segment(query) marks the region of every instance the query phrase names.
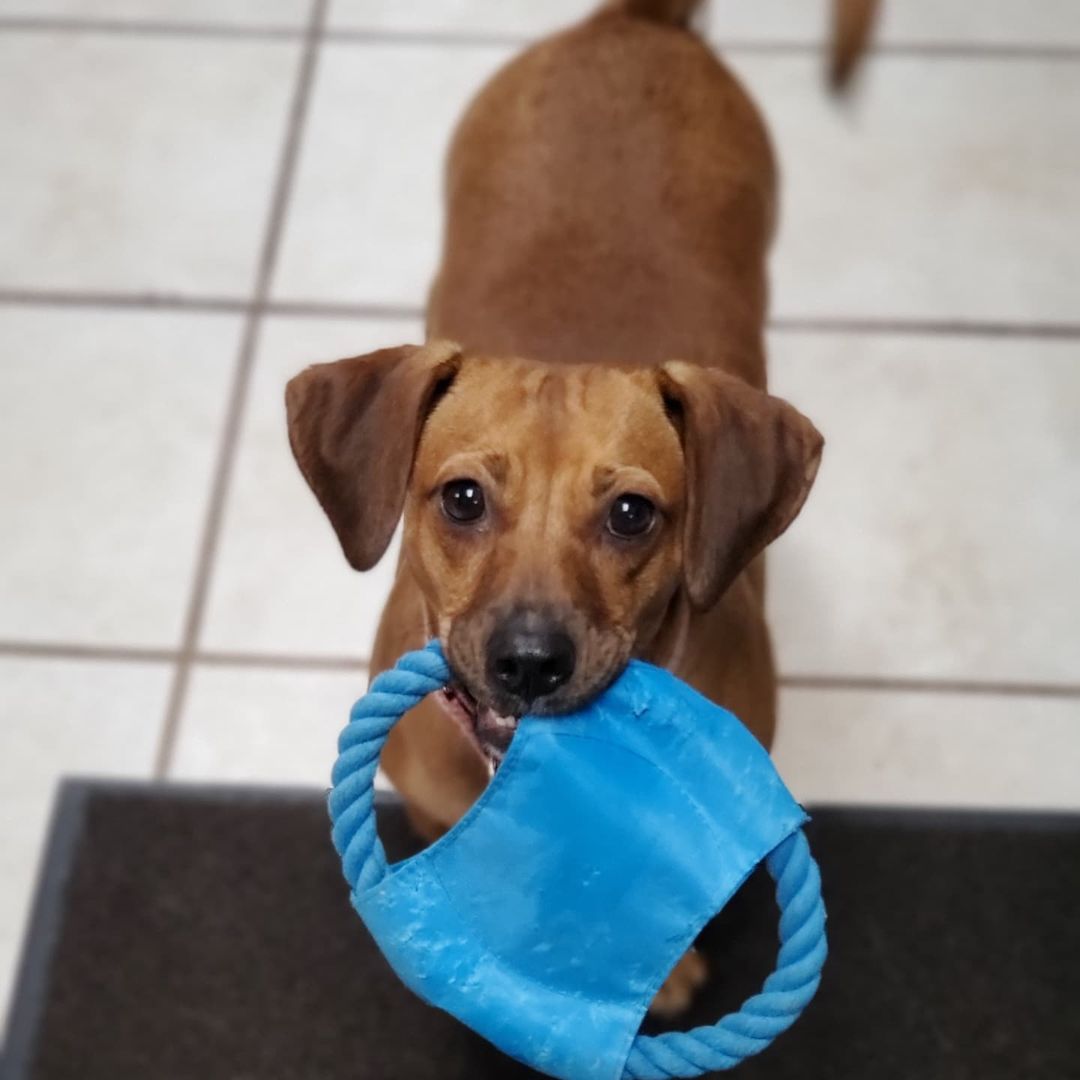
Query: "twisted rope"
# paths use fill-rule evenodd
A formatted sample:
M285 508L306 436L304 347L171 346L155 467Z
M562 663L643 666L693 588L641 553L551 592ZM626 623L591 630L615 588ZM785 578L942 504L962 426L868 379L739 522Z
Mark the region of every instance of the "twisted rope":
M776 898L780 909L779 946L776 969L767 979L761 992L745 1001L738 1011L723 1017L716 1024L652 1037L636 1036L624 1069L623 1080L664 1080L675 1077L696 1077L705 1072L727 1070L760 1052L796 1021L816 992L827 953L824 910L819 871L801 829L785 839L764 861L776 885Z
M827 951L824 908L820 888L820 874L801 829L784 840L764 861L774 881L780 914L778 964L759 993L713 1025L654 1036L637 1035L628 1056L621 1080L669 1080L729 1069L762 1050L794 1023L816 992ZM351 711L349 722L339 738L339 755L333 769L329 805L334 846L341 857L344 875L353 893L362 893L380 882L387 873L386 855L376 832L374 810L374 779L382 746L397 720L430 693L445 685L451 673L435 640L424 649L405 654L391 670L381 673Z
M376 831L374 811L374 779L381 750L391 729L404 713L415 706L430 693L445 685L451 674L436 640L423 649L404 654L393 669L383 672L374 679L368 691L352 708L349 722L338 738L338 756L332 771L332 789L328 801L334 846L341 858L345 878L353 892L361 894L380 882L387 872L385 853Z

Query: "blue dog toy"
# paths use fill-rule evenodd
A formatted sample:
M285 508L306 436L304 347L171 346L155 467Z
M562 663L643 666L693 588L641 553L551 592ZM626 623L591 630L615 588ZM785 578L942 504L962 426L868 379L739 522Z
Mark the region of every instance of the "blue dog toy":
M451 673L435 642L376 678L341 735L329 802L335 840L356 909L400 978L422 998L458 1017L509 1055L545 1073L568 1080L656 1080L730 1068L764 1048L795 1021L817 990L826 953L825 922L819 875L802 831L806 816L785 788L764 750L741 723L663 670L636 661L592 704L571 716L523 718L501 766L473 807L448 834L414 857L389 866L375 827L373 781L381 748L393 724L422 698L445 685ZM776 883L780 916L778 965L760 992L713 1026L649 1037L637 1033L645 1011L666 976L700 931L762 860Z

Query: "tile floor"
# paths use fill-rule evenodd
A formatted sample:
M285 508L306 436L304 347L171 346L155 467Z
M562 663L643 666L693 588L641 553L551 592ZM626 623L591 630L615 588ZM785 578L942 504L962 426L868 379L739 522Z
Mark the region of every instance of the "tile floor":
M0 519L0 1007L3 1011L55 781L69 773L322 785L335 731L358 690L390 563L363 578L349 572L287 453L280 404L284 378L308 362L415 338L438 237L440 157L454 119L476 85L524 40L585 11L589 1L184 0L0 0ZM715 1L706 25L767 112L785 171L784 224L774 264L773 382L827 433L829 450L813 500L773 556L770 599L784 684L778 757L795 791L806 800L1080 808L1080 291L1080 7L1074 0L888 1L881 40L856 101L840 107L820 91L824 0Z

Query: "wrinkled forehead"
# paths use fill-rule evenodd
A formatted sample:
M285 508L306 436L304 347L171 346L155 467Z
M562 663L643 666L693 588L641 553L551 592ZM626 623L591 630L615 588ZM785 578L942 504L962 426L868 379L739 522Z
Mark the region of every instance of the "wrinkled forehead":
M666 414L656 375L651 369L609 367L601 365L558 365L470 358L465 361L448 394L438 405L424 429L417 460L417 471L430 473L451 455L474 453L506 455L510 463L528 462L532 474L574 469L598 477L610 469L635 468L646 470L672 495L681 490L683 473L682 452L677 434Z

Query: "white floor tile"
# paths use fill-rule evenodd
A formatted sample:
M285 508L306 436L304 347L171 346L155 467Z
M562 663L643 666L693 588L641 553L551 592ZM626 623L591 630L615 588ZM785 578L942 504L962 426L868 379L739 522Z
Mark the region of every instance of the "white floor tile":
M168 22L211 23L229 26L301 26L305 23L311 0L0 0L0 16L12 17L97 19L104 20L129 20L139 22Z
M741 56L733 64L764 109L779 154L783 183L779 244L773 261L773 303L777 315L1009 321L1075 321L1080 255L1075 232L1062 224L1080 219L1080 186L1073 181L1080 167L1080 65L1034 61L880 57L873 62L860 97L844 109L820 90L818 62L813 58Z
M194 671L169 779L255 783L283 786L300 785L327 788L336 753L337 737L348 721L350 708L366 689L367 677L363 670L334 672L201 666Z
M1080 43L1080 7L1072 0L981 0L976 5L962 0L881 0L877 40L884 44L1059 45ZM831 0L773 0L748 4L738 0L711 0L707 22L710 36L717 41L823 42L829 32Z
M1009 46L1029 45L1064 46L1080 44L1080 6L1072 0L981 0L977 5L961 0L882 0L880 38L884 42L909 43L960 43Z
M578 21L599 5L588 0L545 0L544 4L529 0L502 0L494 4L478 0L423 0L406 4L397 3L392 0L333 0L329 23L332 29L385 29L415 31L447 31L537 37Z
M832 0L767 0L763 3L746 5L735 0L711 0L706 7L705 21L708 37L723 47L724 43L760 42L823 43L829 30L829 6Z
M789 689L781 694L781 720L774 755L778 768L796 797L806 803L855 803L1080 810L1080 700L949 694L807 690Z
M241 328L237 317L8 307L0 323L0 497L4 506L0 545L0 638L169 647L178 645Z
M1080 43L1080 7L1072 0L982 0L977 4L954 0L883 0L877 39L886 44L1064 45ZM463 32L539 36L578 21L600 6L598 0L549 0L544 4L528 0L503 0L495 5L485 0L415 0L407 5L392 0L334 0L329 23L333 28ZM739 0L712 0L706 7L705 26L710 37L720 42L768 42L821 43L829 32L829 0L767 0L755 4Z
M0 172L0 287L154 291L245 296L250 295L300 49L299 41L257 41L71 33L0 34L0 65L6 84L19 92L0 95L0 129L4 134L4 167Z
M0 834L0 1002L0 1017L5 1016L50 811L60 777L73 775L149 777L157 744L171 669L165 665L62 661L0 657Z
M276 297L421 304L435 269L439 245L441 180L446 142L469 97L511 52L500 48L333 44L323 47L295 192L274 289Z
M821 90L818 58L742 55L735 65L768 114L785 176L780 241L774 262L774 304L777 315L941 319L1069 321L1075 318L1074 281L1080 269L1080 249L1062 222L1080 218L1080 187L1072 181L1080 169L1080 66L1030 61L879 57L860 99L843 109ZM499 48L339 44L325 50L275 294L284 297L422 304L438 256L441 216L439 194L445 144L468 96L510 51Z
M772 552L769 575L769 604L781 668L790 673L1064 682L1080 682L1080 580L1076 573L1076 538L1080 530L1080 365L1075 343L929 337L817 336L775 333L771 338L773 390L797 404L825 433L826 449L818 481L801 516Z
M393 579L397 543L373 571L361 575L348 566L329 523L300 474L288 446L283 399L285 381L311 363L355 355L378 348L424 340L419 322L273 319L264 327L213 579L202 645L212 649L369 657L378 617Z

